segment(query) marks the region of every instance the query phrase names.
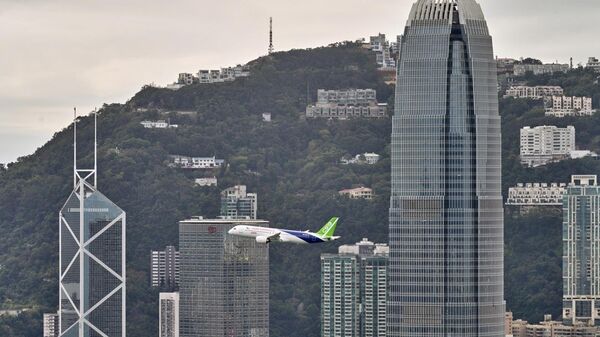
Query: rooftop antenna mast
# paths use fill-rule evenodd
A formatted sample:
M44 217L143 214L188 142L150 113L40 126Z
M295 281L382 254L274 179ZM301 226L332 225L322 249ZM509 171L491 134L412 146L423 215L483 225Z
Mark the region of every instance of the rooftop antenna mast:
M74 116L73 123L74 127L73 150L73 169L74 177L73 175L74 188L76 188L80 180L86 181L88 178L93 177L93 188L97 190L97 110L94 110L93 115L94 113L94 164L93 169L78 169L77 166L77 110L78 109L74 108Z
M73 125L74 129L73 150L73 174L74 189L77 185L77 111L76 107L73 108L74 112Z
M271 16L270 19L270 29L269 40L270 42L268 52L269 55L273 53L274 52L273 41L273 21Z

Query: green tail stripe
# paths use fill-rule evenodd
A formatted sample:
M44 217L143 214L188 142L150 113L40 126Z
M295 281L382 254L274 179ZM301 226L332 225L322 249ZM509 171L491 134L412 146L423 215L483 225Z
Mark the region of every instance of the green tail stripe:
M317 233L317 234L322 236L325 237L332 237L335 231L339 218L340 217L333 217L328 221L326 225L321 228Z

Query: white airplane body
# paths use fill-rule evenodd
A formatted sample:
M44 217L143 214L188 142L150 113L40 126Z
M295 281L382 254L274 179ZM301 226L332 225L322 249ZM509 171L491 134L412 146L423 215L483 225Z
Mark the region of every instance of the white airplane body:
M333 217L319 232L315 233L308 231L302 231L283 229L241 225L235 226L228 232L230 235L234 235L242 237L253 238L259 243L268 244L272 242L279 242L301 244L311 244L332 241L339 239L339 236L333 236L339 218Z

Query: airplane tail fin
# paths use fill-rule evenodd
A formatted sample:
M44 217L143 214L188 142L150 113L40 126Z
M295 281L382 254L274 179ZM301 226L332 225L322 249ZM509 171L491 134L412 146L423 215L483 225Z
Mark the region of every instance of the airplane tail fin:
M336 229L337 224L339 219L339 217L333 217L316 233L319 235L323 237L332 237Z

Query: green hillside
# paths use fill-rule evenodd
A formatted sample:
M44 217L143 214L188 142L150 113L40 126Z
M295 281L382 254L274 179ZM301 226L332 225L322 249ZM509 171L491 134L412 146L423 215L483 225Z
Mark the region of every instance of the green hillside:
M317 88L376 88L379 101L393 103L393 86L386 85L377 73L373 54L353 44L338 44L330 47L279 53L251 62L252 76L229 83L187 86L177 91L145 87L126 104L105 105L99 112L99 189L128 213L128 336L133 337L157 336L157 291L149 287L150 250L177 243L177 221L195 215L218 216L220 189L240 183L259 194L259 216L270 221L272 226L299 227L315 230L334 214L343 218L337 230L343 237L339 244L356 242L365 237L377 242L387 241L390 168L389 151L391 120L308 121L301 118L307 102L315 100ZM0 170L0 269L0 309L34 308L16 318L0 317L0 336L41 336L41 313L57 310L58 212L72 188L72 128L58 133L34 154ZM561 293L560 252L560 214L532 214L526 217L506 215L506 295L509 307L520 317L538 321L547 310L558 314ZM309 248L286 245L271 245L271 337L319 336L319 254L336 251L337 244ZM537 102L507 99L500 102L503 115L505 186L528 181L567 181L571 173L600 173L600 162L592 159L563 162L536 169L524 169L518 163L518 127L555 123L576 125L579 147L600 151L600 115L585 118L558 120L545 118ZM168 154L225 158L229 165L213 173L219 178L219 188L195 188L193 180L203 173L167 168ZM600 89L588 72L576 70L564 76L565 90L589 90L598 95ZM81 117L78 125L81 166L92 161L83 154L91 149L92 118ZM383 159L374 166L338 165L340 157L369 151L381 154ZM373 201L343 199L337 196L338 190L360 185L372 187L377 195ZM146 130L138 123L143 120L161 118L180 125L179 129ZM262 122L262 112L272 112L273 123ZM181 115L176 111L195 112Z

